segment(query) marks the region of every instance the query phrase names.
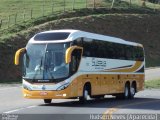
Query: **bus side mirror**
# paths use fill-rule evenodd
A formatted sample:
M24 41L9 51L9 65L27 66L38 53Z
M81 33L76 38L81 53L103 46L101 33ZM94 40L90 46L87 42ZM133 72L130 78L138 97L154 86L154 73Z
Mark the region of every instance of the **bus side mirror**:
M73 46L69 47L66 51L65 58L66 65L67 64L71 62L71 57L72 53L75 49L79 49L82 50L83 53L83 48L78 46Z
M26 51L26 48L22 48L18 50L17 49L15 56L15 60L14 61L15 65L19 65L20 55Z

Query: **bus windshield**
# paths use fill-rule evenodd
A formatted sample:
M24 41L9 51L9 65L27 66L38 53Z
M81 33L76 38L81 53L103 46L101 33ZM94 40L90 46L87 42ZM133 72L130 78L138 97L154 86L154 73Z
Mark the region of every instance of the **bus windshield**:
M69 64L66 64L65 61L65 52L68 47L69 47L69 43L50 43L46 44L28 44L27 47L27 51L24 55L23 61L24 61L23 79L30 79L34 80L38 79L43 81L48 80L56 80L68 77L69 75Z

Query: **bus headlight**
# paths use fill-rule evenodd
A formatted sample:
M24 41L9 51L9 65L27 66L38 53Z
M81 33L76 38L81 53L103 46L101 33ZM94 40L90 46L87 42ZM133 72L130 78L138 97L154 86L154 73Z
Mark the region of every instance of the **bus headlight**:
M23 88L27 90L32 90L30 87L24 84L23 83Z
M69 83L65 83L67 84L62 85L55 90L62 90L69 86Z

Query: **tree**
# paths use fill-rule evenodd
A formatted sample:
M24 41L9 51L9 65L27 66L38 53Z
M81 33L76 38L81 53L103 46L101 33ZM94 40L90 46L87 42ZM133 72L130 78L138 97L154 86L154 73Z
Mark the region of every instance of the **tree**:
M146 7L146 0L141 0L142 2L142 7Z
M113 8L115 1L116 0L112 0L111 10Z

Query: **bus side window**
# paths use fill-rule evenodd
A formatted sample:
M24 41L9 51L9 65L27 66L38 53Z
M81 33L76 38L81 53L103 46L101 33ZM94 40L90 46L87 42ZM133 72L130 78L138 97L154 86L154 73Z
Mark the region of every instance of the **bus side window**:
M141 47L137 47L137 60L139 61L143 61L144 60L143 49Z
M73 41L71 45L76 45L82 47L83 47L83 38L77 38L77 39Z

